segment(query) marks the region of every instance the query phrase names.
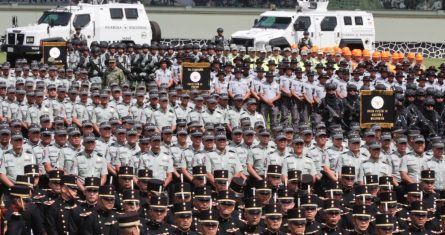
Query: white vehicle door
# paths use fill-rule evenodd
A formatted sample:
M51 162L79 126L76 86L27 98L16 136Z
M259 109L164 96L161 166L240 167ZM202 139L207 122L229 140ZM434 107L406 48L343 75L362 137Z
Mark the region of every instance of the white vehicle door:
M317 33L316 37L317 45L322 48L335 46L339 44L340 31L340 27L338 23L337 18L334 14L329 16L320 16L316 17L316 23Z
M85 37L88 42L90 42L94 37L94 26L95 28L94 23L93 15L88 13L79 13L81 14L76 14L73 19L73 28L77 27L81 27L81 32Z

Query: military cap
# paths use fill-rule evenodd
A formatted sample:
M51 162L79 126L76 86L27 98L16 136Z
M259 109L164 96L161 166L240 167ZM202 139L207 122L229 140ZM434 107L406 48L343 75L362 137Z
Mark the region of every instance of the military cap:
M420 142L424 143L425 141L424 137L422 135L418 135L414 138L414 142L416 143L420 143Z
M39 174L39 169L37 165L35 164L28 164L30 165L25 165L24 168L24 174L27 175L35 176Z
M50 182L51 181L60 181L62 177L62 175L65 173L61 170L51 170L48 174Z
M121 177L125 177L132 176L130 177L134 176L134 168L130 166L120 166L118 172L118 176Z
M239 177L233 177L231 181L229 187L229 189L233 191L235 194L235 196L243 196L246 184L245 185L245 180Z
M269 130L268 132L266 129L264 129L260 131L259 135L262 136L270 136Z
M243 96L239 94L238 94L234 96L234 100L243 100Z
M49 115L45 114L44 114L40 116L40 120L41 122L46 121L50 121L50 119Z
M94 134L90 133L91 134L84 135L83 139L84 141L84 143L95 142L96 140L96 136L95 138Z
M215 180L228 180L228 170L215 170L213 173Z
M410 212L413 213L424 213L426 214L428 210L427 205L425 205L423 201L412 201L410 205Z
M386 214L376 214L375 217L375 226L378 227L389 227L393 228L395 223L395 219L392 215Z
M217 200L219 202L228 201L235 202L235 193L232 191L228 190L224 190L219 192L218 191Z
M62 175L61 178L61 183L66 186L73 188L77 188L78 187L77 185L77 181L76 176L72 175Z
M267 169L267 175L281 175L282 167L279 165L269 165Z
M210 187L208 186L204 186L202 187L198 187L194 188L194 198L203 197L207 198L211 198L212 195L212 191Z
M434 148L438 148L438 149L442 148L443 150L444 146L444 143L440 142L435 142L437 143L433 143L432 146Z
M311 207L315 206L318 207L317 200L318 202L318 200L317 196L310 194L312 195L306 194L305 194L300 198L301 202L301 206L304 207Z
M116 59L112 57L110 59L109 57L108 63L116 63Z
M366 174L365 179L366 180L365 185L373 186L371 185L378 185L379 181L378 180L378 175L367 175Z
M362 205L355 205L353 206L352 215L354 217L371 217L370 211L368 206Z
M269 216L280 216L284 215L281 213L283 213L281 205L274 203L268 203L264 208L264 213L266 217Z
M13 135L12 133L11 139L14 140L23 140L23 135L20 133L14 133Z
M302 174L301 178L300 185L301 190L308 190L310 186L312 188L313 188L314 182L313 176L309 174Z
M191 185L189 183L185 182L181 183L174 184L174 193L175 195L184 194L191 194Z
M153 175L153 171L149 169L139 169L138 172L138 179L141 180L147 180L152 179Z
M245 210L260 210L261 212L262 206L261 201L257 198L250 198L245 200Z
M280 134L279 132L275 138L275 141L284 140L286 139L286 136L282 133L280 131Z
M105 121L105 122L100 123L100 129L109 128L111 128L111 124L110 123Z
M156 130L156 126L152 123L148 123L144 126L144 130L148 131L152 131Z
M205 141L210 140L214 140L215 138L215 136L210 132L206 132L203 136L203 140Z
M6 127L1 127L0 130L0 134L11 134L11 132L10 128Z
M325 191L339 192L343 192L342 187L341 189L340 185L338 181L327 181L325 187Z
M288 221L293 223L301 221L303 225L304 224L306 223L305 213L304 210L297 208L293 208L287 211L287 219Z
M355 189L355 196L358 197L367 196L371 196L371 193L369 191L367 186L363 185L359 186L358 185Z
M435 179L435 171L433 170L422 170L421 173L421 180L424 181L434 181Z
M381 147L380 143L379 143L375 141L373 142L369 145L369 149L373 150L376 149L381 149Z
M206 167L205 165L197 165L199 166L194 166L192 169L192 174L194 177L197 176L206 176L207 172Z
M188 133L186 129L185 128L181 128L179 129L178 129L176 133L178 136L181 135L188 135Z
M31 188L33 188L34 184L34 178L32 176L28 175L17 175L15 185L20 185L25 186Z
M380 204L381 203L397 203L397 201L396 196L394 192L383 192L379 193Z
M86 176L84 185L86 189L90 188L94 188L98 189L100 186L100 178L96 177L87 177Z
M258 191L270 191L272 190L269 181L265 180L257 180L256 182L255 180L254 186L257 192Z
M139 213L135 212L131 212L127 213L123 213L118 215L118 219L119 227L122 228L127 228L136 227L140 226L140 218Z
M162 137L161 139L161 135L157 134L155 134L151 136L150 140L153 141L161 141Z
M356 135L353 135L348 138L349 143L360 143L361 141L360 136Z
M30 198L31 196L31 188L29 187L24 186L20 185L15 185L11 187L10 191L10 195L14 197L26 198Z
M206 210L199 213L198 218L200 223L205 223L210 222L219 223L219 216L217 212L213 210Z
M243 134L246 135L254 135L256 133L254 129L252 127L248 127L244 129Z
M341 211L341 207L339 201L332 199L328 199L323 202L323 207L324 211Z
M79 129L77 128L73 128L67 133L71 136L77 135L81 135L81 133ZM44 130L41 131L43 135L44 131Z
M192 210L193 210L191 203L183 202L181 203L175 203L173 206L173 212L175 215L179 215L183 214L190 215L192 214Z
M292 199L294 198L293 193L289 191L287 187L280 187L278 190L277 196L278 194L278 199Z
M287 172L288 181L299 181L301 177L301 173L303 173L299 170L291 170Z
M216 140L227 140L227 136L226 136L225 132L219 132L221 133L217 133L215 137Z
M99 196L102 197L110 197L114 198L116 193L115 189L113 185L104 185L99 187Z
M139 199L140 192L137 190L132 189L128 190L124 190L123 192L122 199L123 202L140 202L140 197Z
M150 198L150 207L159 208L167 208L168 206L168 197L163 194L159 194L161 195L152 195Z
M148 185L147 190L150 192L156 193L163 192L164 190L164 186L163 188L164 181L156 179L149 179L148 181Z
M391 180L392 182L392 177L390 176L380 176L378 181L379 187L384 187L382 188L390 189L391 186L392 188Z

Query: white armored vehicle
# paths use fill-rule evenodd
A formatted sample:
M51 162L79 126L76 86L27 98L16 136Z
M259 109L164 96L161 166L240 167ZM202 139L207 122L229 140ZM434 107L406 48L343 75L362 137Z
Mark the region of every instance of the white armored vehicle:
M250 30L234 32L231 37L233 44L249 47L262 48L266 46L277 47L286 47L297 46L299 41L303 36L304 31L308 31L313 44L318 46L318 48L335 47L348 47L351 49L364 49L373 50L375 41L375 32L373 14L363 11L328 11L327 8L329 1L325 0L299 0L295 11L279 11L277 10L267 11L261 14L259 19L255 21L254 25Z
M141 44L146 43L150 44L153 41L159 41L161 38L161 33L159 25L155 22L149 20L143 4L139 2L135 3L115 3L109 0L108 3L80 3L75 6L65 6L45 11L36 24L22 27L14 27L6 29L5 41L1 50L7 52L7 60L13 63L18 58L28 58L37 59L41 58L41 51L40 49L41 41L60 41L69 40L76 27L80 27L83 34L88 45L93 41L100 41L115 42L120 41L137 43ZM12 24L16 24L17 20L15 17Z

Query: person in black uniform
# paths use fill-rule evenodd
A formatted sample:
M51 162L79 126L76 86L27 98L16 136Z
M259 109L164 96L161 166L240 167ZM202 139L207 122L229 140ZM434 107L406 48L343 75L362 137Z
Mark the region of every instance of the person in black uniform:
M340 124L345 129L348 127L344 125L343 119L344 113L344 105L341 99L336 97L336 93L337 87L335 83L329 83L325 85L326 95L321 101L317 108L318 112L321 116L327 126L338 125Z
M140 169L138 170L137 181L137 185L139 189L140 195L143 198L147 198L148 196L148 180L152 179L153 175L153 171L149 169Z
M410 208L410 223L408 229L404 232L401 234L414 235L431 234L431 232L426 229L428 211L423 201L415 201L411 203Z
M379 214L375 216L375 231L377 235L392 235L394 230L394 224L395 220L393 216L386 214Z
M355 167L353 166L342 166L341 171L341 177L339 180L339 182L343 191L343 202L345 206L346 207L351 209L353 205L355 192L354 188L355 180Z
M242 225L242 223L239 219L238 213L234 213L236 204L235 197L234 193L231 191L225 190L219 192L217 198L218 205L217 208L219 215L219 228L222 233L241 234L239 229Z
M354 229L350 231L349 232L350 235L366 235L370 233L368 232L371 219L371 216L369 212L369 208L367 206L361 205L356 205L353 207L352 216L352 222L354 226Z
M192 207L190 203L186 202L183 202L179 203L175 203L173 206L174 219L173 228L173 234L182 235L196 235L199 234L191 229L193 219L192 218Z
M306 219L305 234L318 234L321 228L321 225L316 219L317 214L319 205L317 203L319 199L314 195L309 195L305 194L301 198L297 198L297 207L301 200L301 206L304 210L304 214Z
M56 201L51 202L46 214L46 229L48 235L71 234L75 234L79 231L73 216L74 210L78 205L76 198L78 189L76 176L72 175L63 175L61 178L61 183L62 185L60 197L55 200ZM51 175L50 178L51 181Z
M42 198L39 197L37 200L43 203L44 207L41 208L43 212L45 206L46 207L47 207L51 205L58 197L59 199L62 189L61 178L64 174L63 170L52 170L48 173L49 179L49 184L48 182L49 189L45 191L45 196Z
M141 234L140 225L140 221L139 214L137 213L126 213L118 216L119 230L119 235L139 235Z
M267 205L266 205L264 210L265 212L265 218L266 230L261 234L264 235L282 235L286 234L281 231L282 219L283 218L281 206L275 203L271 203Z
M431 215L434 215L436 207L435 208L436 199L438 195L434 188L435 178L435 171L433 170L422 170L421 173L421 187L423 191L423 197L422 199L428 209L429 212L431 212Z
M338 235L343 234L343 235L348 233L347 231L340 227L341 214L342 212L340 209L340 204L338 201L332 200L325 200L323 204L323 217L325 222L326 223L322 225L320 232L326 235Z
M261 217L262 217L262 211L261 202L256 198L247 198L245 199L244 220L244 224L241 229L241 233L244 234L259 234L263 233L265 229L264 224L264 222Z
M6 212L3 218L6 221L1 223L7 225L5 233L7 235L29 235L33 234L37 235L41 235L45 234L43 218L43 215L39 209L31 200L31 188L21 185L15 185L11 187L9 194L11 198L11 204L7 208Z
M304 210L298 208L294 208L289 210L287 214L288 216L288 234L295 235L302 235L306 234L305 231L306 220Z
M97 210L91 213L85 220L82 227L83 233L84 235L102 234L117 235L119 230L117 218L118 216L117 212L114 211L115 199L115 189L113 185L105 185L99 187L99 195L98 206Z
M269 202L272 197L272 190L269 181L265 180L257 180L255 183L255 188L250 190L254 190L253 193L253 197L255 197L259 199L263 208L264 208L265 205L269 204Z
M202 186L204 187L200 187L194 188L193 203L193 221L192 228L196 229L198 226L198 217L199 219L201 213L204 211L210 210L211 205L212 201L212 192L210 186Z
M81 227L84 220L86 218L92 213L97 210L97 204L99 196L99 192L100 180L98 177L85 177L84 192L85 201L78 201L80 202L79 206L74 209L74 211L73 215L75 219L75 221L78 227Z
M198 216L200 216L198 220L198 232L203 235L215 235L219 233L218 226L219 228L219 219L218 212L211 210L206 210L208 211L204 211Z
M215 47L216 46L224 47L225 45L225 39L223 33L224 32L223 27L222 29L221 27L217 29L217 35L215 35L214 40Z
M148 217L144 222L147 227L146 233L151 234L159 234L172 233L174 229L169 224L165 223L165 219L167 215L168 205L168 197L162 193L158 195L153 195L150 197Z
M292 209L295 205L294 200L294 195L290 193L288 189L287 188L283 186L278 189L278 201L282 209L283 213L282 227L282 231L287 234L288 228L288 210Z
M137 190L132 189L128 190L125 190L123 193L122 199L123 203L123 209L124 213L138 212L139 213L141 208L140 205L141 200L139 191Z
M134 168L129 166L120 166L118 172L118 186L116 192L117 197L115 202L116 204L115 206L118 211L123 211L123 192L126 190L130 190L132 189L134 185L134 181L133 181L135 177L134 174Z
M294 193L295 195L298 190L298 185L301 178L301 171L299 170L289 170L287 174L287 187L291 193L292 191L293 195Z
M379 195L378 209L377 214L388 214L394 217L394 233L400 233L404 232L407 228L408 227L407 223L398 216L398 205L395 193L393 192L381 192Z

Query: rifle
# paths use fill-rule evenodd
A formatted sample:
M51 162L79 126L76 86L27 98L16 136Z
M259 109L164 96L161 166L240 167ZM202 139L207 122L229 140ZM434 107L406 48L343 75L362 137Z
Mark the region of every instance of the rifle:
M126 77L127 77L127 79L131 81L133 80L133 76L130 71L123 66L118 60L117 58L116 60L117 64L116 62L117 67L121 69Z
M94 63L94 61L90 60L89 64L92 69L98 72L98 75L96 76L103 77L103 73L100 68L99 68L97 64ZM88 76L92 77L92 75L93 77L92 72L91 70L91 75Z

